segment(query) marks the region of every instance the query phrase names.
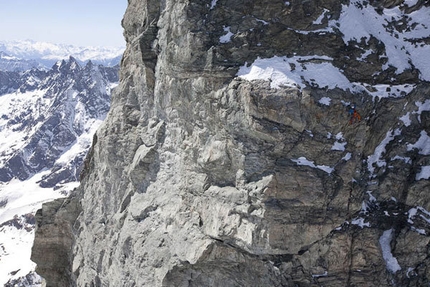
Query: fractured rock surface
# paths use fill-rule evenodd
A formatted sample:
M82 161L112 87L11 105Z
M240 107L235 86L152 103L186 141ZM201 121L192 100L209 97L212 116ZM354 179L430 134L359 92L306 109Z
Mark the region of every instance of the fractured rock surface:
M81 185L71 201L80 201L57 208L58 202L44 207L39 215L33 259L39 266L38 273L47 279L47 286L56 286L59 279L73 286L395 286L421 286L429 283L428 250L430 223L429 177L425 171L430 164L428 113L430 88L425 71L413 66L401 70L399 66L387 65L387 47L375 36L367 40L343 41L341 17L350 5L382 13L394 7L406 15L429 7L426 1L418 1L412 8L398 1L384 1L340 3L336 1L161 1L131 0L123 21L127 46L122 62L119 87L114 93L108 118L97 133L83 169ZM302 73L294 85L284 84L273 87L275 71L270 81L258 79L252 81L236 76L240 68L248 66L258 59L268 59L277 56L286 57L285 64L289 73ZM337 68L351 84L351 88L318 82L319 73L313 81L307 72L320 65ZM60 248L43 251L52 258L61 255L71 260L61 263L63 272L55 266L48 267L37 243L49 242ZM350 125L348 110L352 103L356 104L363 119ZM404 29L396 21L391 29ZM60 225L63 236L51 235L57 233Z

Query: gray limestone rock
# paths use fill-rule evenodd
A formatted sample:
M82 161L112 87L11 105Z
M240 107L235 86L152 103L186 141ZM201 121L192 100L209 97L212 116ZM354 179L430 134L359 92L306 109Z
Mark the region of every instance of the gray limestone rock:
M364 42L344 42L339 30L321 31L332 20L338 19L344 4L334 1L171 1L131 0L123 20L124 32L128 45L122 61L120 84L114 93L108 118L99 130L83 170L81 185L77 191L75 209L68 216L68 205L38 217L38 222L60 220L70 236L58 250L46 250L50 259L65 253L71 261L61 263L65 271L45 267L37 270L53 286L57 286L57 275L74 286L388 286L410 286L429 283L427 249L429 237L429 179L419 175L423 168L430 165L428 150L417 142L428 139L422 131L428 129L425 101L429 94L429 83L420 81L414 68L400 73L384 68L385 47L375 39ZM236 77L239 68L257 59L284 56L291 58L296 56L325 55L353 83L359 82L368 88L358 92L338 87L321 86L304 78L299 86L272 87L270 82L262 80L249 81ZM385 98L372 97L372 91L383 85L411 84L414 89ZM54 240L59 225L39 224L35 242ZM351 124L348 109L354 102L361 113L361 121ZM35 244L32 259L40 265L46 266L46 261ZM299 69L328 60L320 59L300 62L290 69ZM398 5L399 0L365 4L376 8ZM368 47L372 47L367 61L356 60ZM229 41L220 41L228 32L233 33Z
M47 286L74 286L71 267L72 249L75 241L74 236L77 227L75 222L81 211L80 202L75 198L72 197L68 199L59 199L44 205L36 214L36 218L37 224L36 228L39 235L34 242L32 250L32 260L37 260L38 262L36 273L44 274L44 279L48 282ZM38 260L43 257L43 262Z

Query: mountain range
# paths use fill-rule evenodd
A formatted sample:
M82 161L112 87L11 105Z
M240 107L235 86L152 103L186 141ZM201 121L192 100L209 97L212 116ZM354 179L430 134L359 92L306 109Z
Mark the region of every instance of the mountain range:
M33 273L35 264L30 261L30 251L34 234L35 223L34 214L43 202L67 195L78 185L80 171L87 152L92 143L94 133L104 119L109 108L111 91L118 83L119 65L105 66L89 59L84 63L71 56L57 61L49 68L42 66L43 58L52 60L61 57L66 50L53 54L49 54L56 46L51 45L45 50L33 50L27 46L26 55L22 50L24 46L17 50L9 47L8 53L28 58L24 60L2 55L4 61L0 61L0 285L11 286L30 286L40 283L40 277ZM94 52L94 59L100 59L101 55ZM120 51L110 54L105 50L106 58ZM12 63L16 64L14 71L10 71Z
M23 71L33 67L50 69L58 60L67 59L70 55L77 60L81 65L91 60L95 64L101 64L105 66L113 66L118 65L125 47L80 47L72 45L58 44L28 40L16 40L14 41L0 41L0 71Z

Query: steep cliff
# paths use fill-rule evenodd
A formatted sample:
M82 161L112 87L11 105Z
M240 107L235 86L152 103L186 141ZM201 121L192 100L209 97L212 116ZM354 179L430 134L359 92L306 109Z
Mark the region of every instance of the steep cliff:
M82 174L81 186L68 202L47 204L38 214L38 228L32 258L51 286L119 286L416 286L430 283L428 251L430 224L430 156L430 87L429 50L430 26L428 1L320 1L189 0L175 1L130 0L122 23L127 44L121 67L119 88L114 93L108 118L97 133ZM350 122L349 109L355 105L362 119Z

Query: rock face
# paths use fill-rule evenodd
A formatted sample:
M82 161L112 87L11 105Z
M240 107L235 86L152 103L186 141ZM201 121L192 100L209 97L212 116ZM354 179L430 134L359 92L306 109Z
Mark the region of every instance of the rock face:
M73 238L72 227L80 211L80 204L73 196L69 199L57 199L48 205L44 205L36 214L36 219L38 223L38 240L34 240L32 257L37 258L45 258L44 262L38 264L38 272L46 274L46 279L50 282L55 282L55 286L68 286L72 284L72 277L70 268L71 262L71 258L67 251L72 247L74 242Z
M56 209L54 203L46 205L38 217L38 229L32 259L41 267L36 271L47 280L47 286L58 286L60 281L74 286L421 286L429 284L430 274L428 252L430 225L430 160L429 155L430 75L421 62L429 32L427 15L429 8L426 1L299 1L193 1L171 1L131 0L123 20L127 48L122 61L119 88L114 93L108 118L97 133L83 170L81 184L73 200L78 200L71 214L66 212L69 205ZM362 119L351 124L348 110L355 103ZM46 262L49 257L55 262L61 257L70 260L62 263L62 271ZM38 250L48 241L60 248ZM383 24L376 30L372 19L379 19ZM403 48L391 45L394 41L403 42ZM57 238L59 225L64 235Z

